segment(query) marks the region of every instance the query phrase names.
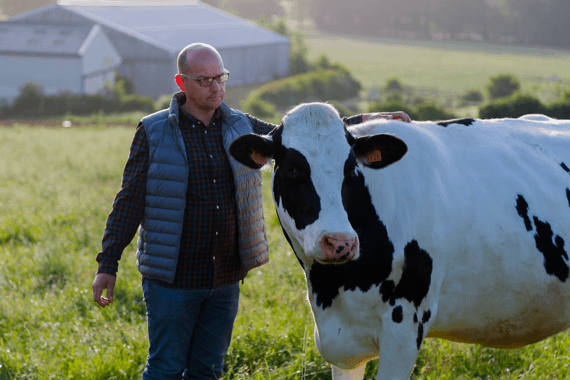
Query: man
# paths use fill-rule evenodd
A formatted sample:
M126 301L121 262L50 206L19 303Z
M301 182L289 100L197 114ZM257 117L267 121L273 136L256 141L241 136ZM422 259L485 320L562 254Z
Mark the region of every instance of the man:
M181 91L173 96L170 108L143 118L137 127L123 175L122 187L116 197L106 225L101 251L97 256L99 267L93 285L93 299L103 308L112 302L118 264L124 248L130 243L140 225L137 255L137 266L143 278L143 292L147 310L150 347L143 379L212 379L221 377L224 357L228 348L239 301L239 281L244 279L248 271L268 262L268 246L262 210L261 174L237 163L227 153L230 143L244 133L268 133L275 127L229 107L224 103L225 85L229 75L218 52L211 46L197 43L187 46L179 55L176 82ZM410 121L402 112L358 116L345 120L354 123L373 117L398 118ZM103 289L107 289L107 298L102 296Z

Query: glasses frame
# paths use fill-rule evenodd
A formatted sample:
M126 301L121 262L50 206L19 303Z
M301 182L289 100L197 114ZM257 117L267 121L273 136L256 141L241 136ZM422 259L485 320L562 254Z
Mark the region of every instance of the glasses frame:
M178 74L179 76L194 80L195 81L201 86L199 87L211 87L214 82L214 80L220 84L227 82L228 81L230 72L226 70L225 69L223 73L213 77L204 77L198 78L192 77L188 75L180 73ZM225 80L222 79L225 77Z

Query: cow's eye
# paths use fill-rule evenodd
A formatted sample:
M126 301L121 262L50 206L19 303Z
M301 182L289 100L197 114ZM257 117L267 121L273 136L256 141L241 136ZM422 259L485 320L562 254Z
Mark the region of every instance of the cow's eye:
M296 176L300 174L299 170L293 165L289 164L287 165L285 165L284 170L286 175L289 176Z
M357 173L356 172L356 166L350 166L345 169L345 173L344 174L346 179L351 180L356 177Z

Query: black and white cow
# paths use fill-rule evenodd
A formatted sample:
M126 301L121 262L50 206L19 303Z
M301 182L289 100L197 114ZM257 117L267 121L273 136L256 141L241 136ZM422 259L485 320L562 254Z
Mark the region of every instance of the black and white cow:
M335 109L326 103L301 104L286 115L282 124L269 136L245 135L234 142L230 151L235 158L253 168L259 168L270 158L274 159L273 196L281 225L305 272L310 303L316 324L315 342L323 358L332 364L333 379L362 379L366 362L379 357L377 379L408 379L425 336L500 348L515 348L539 341L570 327L570 289L568 248L564 243L570 241L570 121L554 120L541 115L531 115L517 119L478 120L466 119L443 122L374 121L346 128Z

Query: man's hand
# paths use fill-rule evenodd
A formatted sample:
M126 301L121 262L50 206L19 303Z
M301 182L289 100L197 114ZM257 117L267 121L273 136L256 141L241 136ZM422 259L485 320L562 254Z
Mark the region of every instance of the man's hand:
M364 122L369 120L378 119L386 119L401 120L405 122L411 122L411 120L409 116L404 112L398 111L400 112L387 112L371 113L363 114L362 117L362 121Z
M93 290L93 300L97 303L102 307L109 305L113 301L114 285L115 287L116 277L106 273L100 273L96 275L96 276L92 286ZM107 289L107 298L103 297L102 294L103 289Z

